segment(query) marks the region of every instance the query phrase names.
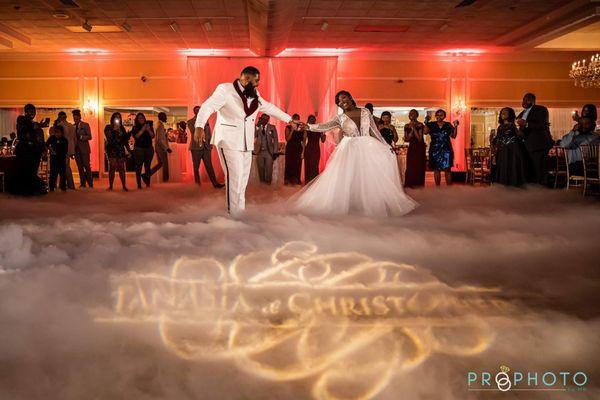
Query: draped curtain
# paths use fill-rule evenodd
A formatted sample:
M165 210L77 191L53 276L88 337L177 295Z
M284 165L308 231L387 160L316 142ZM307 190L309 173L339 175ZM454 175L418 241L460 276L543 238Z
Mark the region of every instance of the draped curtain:
M337 109L334 103L336 84L337 57L291 58L209 57L189 57L187 63L188 69L189 91L188 114L193 117L193 106L200 105L209 97L219 83L233 82L245 66L251 65L256 67L261 71L259 91L262 97L290 114L298 113L305 122L309 114L316 114L318 121L325 121L334 116ZM272 119L271 121L277 128L280 141L285 142L284 133L285 123ZM218 178L222 179L223 174L216 152L213 152L213 162ZM332 150L330 145L325 145L322 150L321 169L324 168L325 162ZM211 127L214 127L214 115L211 119ZM202 180L207 180L204 170Z

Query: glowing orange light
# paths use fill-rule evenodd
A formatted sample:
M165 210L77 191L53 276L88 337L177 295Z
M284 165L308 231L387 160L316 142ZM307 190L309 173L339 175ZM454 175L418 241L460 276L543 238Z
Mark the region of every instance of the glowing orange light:
M245 56L256 57L257 55L250 49L242 49L244 48L236 49L226 49L204 48L190 48L186 49L180 49L178 52L187 56Z
M67 53L76 54L109 54L109 51L104 49L90 48L71 48L66 50Z
M353 48L286 48L280 53L276 56L306 55L304 56L316 55L321 56L330 55L334 56L337 55L341 55L351 53L357 50Z
M476 56L485 53L486 51L482 49L468 48L458 48L454 49L448 49L439 51L437 54L441 56L448 56L463 57Z

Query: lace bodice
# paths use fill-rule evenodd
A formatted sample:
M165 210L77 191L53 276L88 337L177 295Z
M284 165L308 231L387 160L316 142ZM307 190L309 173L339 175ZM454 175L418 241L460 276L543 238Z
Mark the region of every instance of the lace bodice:
M368 110L363 108L361 111L360 127L358 127L354 121L345 114L336 115L331 121L319 124L308 124L309 130L320 132L325 132L337 128L341 129L343 133L343 136L350 137L371 136L382 142L387 144L381 135L377 127L371 114Z

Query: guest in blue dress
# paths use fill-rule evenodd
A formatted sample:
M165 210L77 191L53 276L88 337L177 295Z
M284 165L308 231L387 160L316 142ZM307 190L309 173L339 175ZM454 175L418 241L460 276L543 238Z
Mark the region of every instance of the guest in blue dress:
M435 114L436 121L432 122L426 121L424 133L430 135L431 140L429 146L429 168L434 171L434 177L436 186L441 185L441 171L444 171L446 184L451 186L452 182L451 169L453 165L454 157L451 141L451 138L456 138L457 132L458 120L451 124L445 121L446 113L443 109L438 109Z

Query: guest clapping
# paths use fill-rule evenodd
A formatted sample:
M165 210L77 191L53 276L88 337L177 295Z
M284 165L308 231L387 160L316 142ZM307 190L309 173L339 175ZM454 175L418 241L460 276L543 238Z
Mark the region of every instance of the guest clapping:
M426 118L424 133L430 135L431 140L429 148L429 166L434 172L434 178L436 186L440 186L441 182L441 171L444 171L445 179L447 185L452 185L452 180L451 169L453 165L454 157L451 139L456 138L457 132L458 120L451 124L445 121L446 113L443 109L438 109L435 114L436 122L428 122L429 117Z
M155 136L152 121L147 121L145 115L141 112L136 115L134 126L131 131L131 134L134 138L134 156L136 179L138 189L142 189L142 178L147 188L150 187L151 169L151 165L154 155L154 149L152 144L152 140ZM144 174L142 174L142 166L144 169Z
M392 125L391 120L392 116L389 111L385 111L381 114L381 118L379 120L379 125L378 127L381 134L384 139L390 146L395 147L395 146L399 139L398 134L396 128Z
M525 166L526 160L526 152L522 138L523 132L519 130L515 123L515 112L512 108L506 107L500 111L499 118L499 125L497 129L496 134L491 141L491 144L495 150L496 158L496 166L492 180L501 184L511 186L521 186L527 182L526 170Z
M404 126L404 142L409 144L406 161L406 169L404 187L421 187L425 185L426 163L426 145L424 139L424 124L418 121L418 110L412 109L408 114L410 122Z
M113 184L115 176L115 171L118 171L123 190L128 191L126 184L125 164L126 158L131 156L129 148L129 135L125 130L122 124L122 118L120 113L116 112L111 115L110 124L106 126L104 130L105 140L105 152L108 160L109 172L109 191L113 191Z
M549 114L547 108L536 104L536 96L532 93L527 93L523 98L522 105L524 109L517 117L516 124L523 133L524 141L528 156L528 181L532 183L541 184L545 184L547 179L547 166L548 152L553 145L553 141L549 129Z

